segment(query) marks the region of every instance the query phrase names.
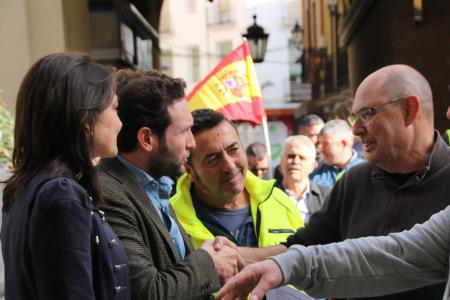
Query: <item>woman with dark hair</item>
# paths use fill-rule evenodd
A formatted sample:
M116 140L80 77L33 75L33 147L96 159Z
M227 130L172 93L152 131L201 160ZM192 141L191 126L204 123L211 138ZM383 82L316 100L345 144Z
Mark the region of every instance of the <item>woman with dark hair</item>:
M117 153L116 139L122 125L117 115L117 98L115 94L115 78L113 72L105 67L92 62L86 54L52 54L42 58L33 65L25 77L19 91L16 107L15 142L13 156L13 175L6 183L4 192L3 221L1 236L5 270L5 299L130 299L128 264L125 250L106 222L103 213L94 207L103 200L93 162L95 157L114 157Z

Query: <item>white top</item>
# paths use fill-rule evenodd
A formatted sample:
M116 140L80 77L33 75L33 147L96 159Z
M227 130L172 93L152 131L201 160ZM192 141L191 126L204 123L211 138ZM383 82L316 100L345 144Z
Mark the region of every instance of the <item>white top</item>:
M286 192L290 198L295 204L297 208L300 213L305 224L308 223L310 215L309 211L306 204L307 195L310 193L310 184L308 179L307 184L305 191L302 196L303 197L297 198L294 193L287 188L285 187Z

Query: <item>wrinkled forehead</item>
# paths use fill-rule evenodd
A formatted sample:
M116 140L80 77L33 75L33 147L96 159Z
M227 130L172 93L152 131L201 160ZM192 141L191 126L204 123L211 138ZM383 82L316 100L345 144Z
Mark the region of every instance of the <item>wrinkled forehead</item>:
M330 142L335 140L336 139L333 135L329 133L327 133L319 135L319 141L323 143L324 142Z
M221 122L216 126L202 131L198 133L194 136L197 145L196 149L192 150L193 152L197 152L201 149L208 152L215 151L220 150L218 149L226 148L234 144L241 146L239 136L237 132L233 126L227 122Z
M352 112L356 112L364 108L376 106L386 101L385 96L384 98L383 88L380 80L376 80L373 78L368 78L362 82L356 91L352 107Z
M263 159L258 159L258 158L254 156L250 156L247 158L249 166L254 167L267 167L269 163L268 159L267 157L261 158Z
M319 134L324 125L322 124L319 124L315 125L310 125L305 128L302 133L302 134L307 136L310 137Z
M284 152L285 155L290 155L290 154L306 156L306 157L310 156L314 156L312 155L312 151L307 145L300 141L296 141L298 142L294 142L286 146L286 148Z

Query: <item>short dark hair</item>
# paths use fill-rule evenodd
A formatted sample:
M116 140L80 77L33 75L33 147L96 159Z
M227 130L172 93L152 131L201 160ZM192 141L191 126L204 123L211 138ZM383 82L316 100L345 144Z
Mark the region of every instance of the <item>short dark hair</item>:
M324 123L323 119L319 116L315 114L308 114L300 117L294 121L294 134L302 134L303 130L310 126L317 125L323 125Z
M194 136L204 131L215 127L219 124L223 122L228 122L234 127L230 120L228 119L222 114L218 112L211 109L199 109L192 112L193 120L193 125L191 129Z
M171 77L156 71L146 71L125 69L117 72L117 93L119 102L118 113L123 125L118 137L118 146L119 152L127 153L137 148L137 133L140 128L145 127L149 127L159 138L163 139L166 128L170 125L171 121L168 108L172 104L184 98L186 85L182 79Z
M191 131L194 137L198 134L209 129L213 128L217 126L223 122L227 122L234 127L232 122L222 114L218 112L211 109L199 109L192 112L193 122L193 126L191 127ZM192 154L188 158L188 164L192 166Z
M29 70L23 80L17 97L14 136L13 166L14 170L12 177L6 182L3 211L7 212L13 205L19 193L31 178L44 166L49 166L52 176L60 176L66 174L78 181L92 196L95 204L101 201L101 195L96 168L92 165L93 137L86 135L85 124L92 130L99 114L106 109L113 99L115 87L115 78L112 69L92 62L88 55L79 53L56 53L45 56L37 61Z
M252 156L257 158L258 161L263 160L266 156L267 158L267 150L265 145L260 142L254 142L247 147L246 150L247 157L248 157Z

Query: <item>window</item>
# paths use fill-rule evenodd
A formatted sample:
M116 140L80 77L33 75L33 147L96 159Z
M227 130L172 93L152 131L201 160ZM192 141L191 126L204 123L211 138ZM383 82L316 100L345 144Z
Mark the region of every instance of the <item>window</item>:
M169 7L170 1L166 1L168 0L164 1L161 9L160 22L160 27L159 29L161 33L166 33L171 31L170 18L170 11Z
M220 59L221 59L230 53L233 49L232 41L224 41L218 43L218 52L220 55Z
M196 0L185 0L186 2L186 9L187 13L195 13L196 11Z
M136 37L137 66L142 69L149 70L153 69L152 50L152 42L150 39L144 40L138 37Z
M165 74L169 76L173 76L173 55L171 50L162 50L161 55L161 71Z
M121 51L121 58L130 64L134 64L135 62L135 52L134 35L132 30L124 23L120 23L120 29Z
M296 0L285 0L284 3L283 23L287 26L293 26L297 20L298 21L300 22L301 14L301 9L300 5L301 5L300 1Z
M231 23L231 0L216 0L212 3L208 3L207 14L207 21L208 25L216 25L220 24Z
M197 46L193 46L190 51L191 53L190 72L190 79L192 83L197 83L200 79L200 56L199 47Z

